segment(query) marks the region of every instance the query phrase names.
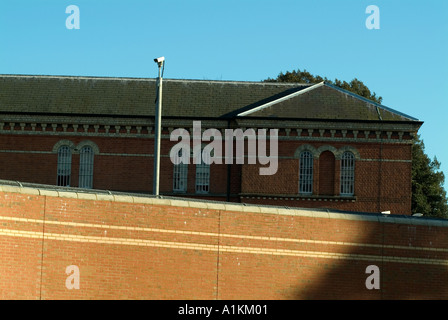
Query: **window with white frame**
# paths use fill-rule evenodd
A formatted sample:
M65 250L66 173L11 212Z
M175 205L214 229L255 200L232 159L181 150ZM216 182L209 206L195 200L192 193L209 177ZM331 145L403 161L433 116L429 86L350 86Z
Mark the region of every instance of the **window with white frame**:
M182 163L178 163L180 164L174 164L173 173L173 191L176 192L186 192L187 190L187 184L188 168L188 164ZM183 158L182 157L182 153L183 149L180 149L178 155L179 159Z
M57 171L57 185L60 186L70 186L71 172L71 166L72 154L71 150L69 146L64 145L60 147L59 148L57 152L58 156Z
M94 156L94 152L91 146L86 145L81 148L80 152L80 156L79 179L79 187L82 188L89 188L89 189L93 187L93 178Z
M354 182L355 162L355 158L352 152L347 151L343 153L341 160L341 164L340 187L341 195L349 196L354 194Z
M313 188L313 156L311 152L307 151L300 152L299 163L299 194L312 194Z
M210 183L210 156L209 154L205 155L203 154L201 158L201 162L196 165L196 184L195 182L196 188L195 186L196 193L209 193ZM208 159L204 159L204 156L208 157L206 158Z

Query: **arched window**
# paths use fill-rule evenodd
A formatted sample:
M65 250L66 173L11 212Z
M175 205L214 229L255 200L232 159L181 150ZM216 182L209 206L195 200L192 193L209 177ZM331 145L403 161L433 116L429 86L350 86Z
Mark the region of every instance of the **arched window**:
M79 188L93 188L93 178L94 156L94 152L91 146L86 145L81 148L80 152L80 156L79 179Z
M186 192L187 190L187 184L188 168L188 164L184 163L180 163L178 164L174 164L173 173L173 191L176 192ZM183 158L182 157L182 153L183 149L179 149L178 154L179 159Z
M340 186L341 195L349 196L354 194L354 183L355 161L355 157L353 153L349 151L345 151L342 155L341 159L341 163Z
M196 193L209 193L210 185L210 155L208 154L206 155L202 154L201 161L196 166L196 178L195 189ZM208 159L204 159L204 156L208 157L206 158Z
M70 186L71 172L71 167L72 153L70 147L66 145L64 145L59 147L57 152L58 156L57 171L57 185L60 186Z
M313 156L311 152L307 151L300 152L299 163L299 194L312 194L313 188Z

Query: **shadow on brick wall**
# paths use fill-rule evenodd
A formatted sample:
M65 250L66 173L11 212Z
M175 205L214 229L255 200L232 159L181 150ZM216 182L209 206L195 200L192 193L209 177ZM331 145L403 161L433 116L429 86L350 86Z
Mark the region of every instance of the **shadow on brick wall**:
M410 218L422 220L409 220L409 223L394 223L380 222L378 226L368 233L361 242L365 244L375 244L381 238L381 245L369 252L370 259L361 256L360 248L355 247L346 253L347 259L319 259L315 266L327 269L322 275L308 286L298 283L294 296L295 299L347 299L351 300L370 299L403 300L412 299L448 299L448 242L446 221L427 218ZM369 284L373 284L373 272L367 268L372 265L378 267L379 288L368 288ZM354 255L351 260L350 255ZM368 260L360 260L364 258Z

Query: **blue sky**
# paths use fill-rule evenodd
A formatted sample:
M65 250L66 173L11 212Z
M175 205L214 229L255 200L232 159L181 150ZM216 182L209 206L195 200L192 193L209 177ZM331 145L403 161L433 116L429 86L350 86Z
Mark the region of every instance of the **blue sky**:
M444 144L448 139L448 133L444 131L448 114L448 1L438 0L417 1L391 0L318 0L312 1L290 0L182 0L126 0L1 0L0 5L0 74L70 75L153 78L157 76L157 67L152 58L166 56L165 78L256 81L275 77L281 72L306 69L313 74L349 81L356 77L383 98L383 104L425 121L420 133L425 143L427 153L432 159L435 155L442 164L442 169L448 177L448 149ZM368 30L364 24L369 15L365 12L368 5L376 5L380 11L380 29ZM77 5L80 11L80 29L67 29L65 23L68 15L65 11L68 5Z

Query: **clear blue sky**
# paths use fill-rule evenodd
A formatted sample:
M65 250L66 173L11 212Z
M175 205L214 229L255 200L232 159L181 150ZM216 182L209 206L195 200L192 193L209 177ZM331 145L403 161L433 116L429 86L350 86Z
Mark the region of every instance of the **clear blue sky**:
M269 77L274 78L281 72L306 69L313 74L349 81L356 77L384 99L382 104L421 119L425 122L420 132L426 146L426 152L432 159L435 155L442 163L442 169L448 177L448 130L444 131L448 117L448 1L442 0L415 1L411 0L316 0L312 1L290 0L170 0L106 0L1 0L0 5L0 74L71 75L153 78L157 76L157 67L152 58L166 56L165 78L260 81ZM80 8L80 29L67 29L65 8L74 4ZM376 5L380 11L380 29L368 30L364 24L369 15L366 11L367 5Z

